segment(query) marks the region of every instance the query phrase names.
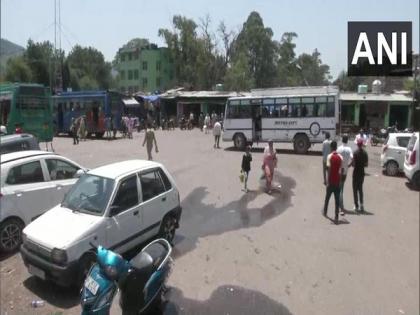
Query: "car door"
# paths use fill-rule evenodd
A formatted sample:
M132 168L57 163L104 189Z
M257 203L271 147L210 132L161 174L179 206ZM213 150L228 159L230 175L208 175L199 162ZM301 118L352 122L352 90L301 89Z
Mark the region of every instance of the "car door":
M168 202L164 185L159 174L159 169L151 169L153 170L144 171L139 174L141 186L142 200L143 224L148 233L143 237L147 238L156 235L159 230L161 220L168 210Z
M54 205L61 203L65 195L72 185L77 181L76 174L80 167L63 159L57 158L47 158L43 161L45 161L46 167L48 171L48 179L52 185L51 186L50 195L51 203Z
M398 136L397 138L396 136L397 147L395 147L395 157L398 163L400 171L401 170L403 170L404 164L404 160L408 144L411 137L409 136Z
M143 231L142 216L140 202L139 181L136 173L121 180L120 181L109 210L108 215L109 216L107 228L107 246L112 249L118 252L123 252L129 249L133 246L138 243Z
M16 165L10 168L5 182L7 186L9 193L7 197L11 202L9 204L12 209L2 209L2 211L8 210L13 212L12 214L21 217L24 221L26 225L43 213L51 208L51 202L47 196L52 184L46 181L46 170L43 168L40 160L33 160L20 164Z

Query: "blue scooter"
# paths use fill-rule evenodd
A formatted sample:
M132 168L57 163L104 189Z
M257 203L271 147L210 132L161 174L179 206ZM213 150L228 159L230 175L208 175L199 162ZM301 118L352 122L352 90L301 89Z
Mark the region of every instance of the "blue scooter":
M82 315L106 315L110 314L110 309L118 288L120 291L120 305L123 314L143 314L152 309L152 306L159 306L165 289L165 284L171 270L172 260L170 256L172 249L168 241L164 239L157 239L148 244L142 251L129 261L125 260L122 256L101 246L97 246L97 263L92 266L85 280L81 293L81 297Z

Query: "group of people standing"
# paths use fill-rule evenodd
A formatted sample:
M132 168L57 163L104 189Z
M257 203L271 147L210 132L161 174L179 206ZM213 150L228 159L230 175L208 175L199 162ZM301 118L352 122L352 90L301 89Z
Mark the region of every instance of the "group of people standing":
M322 151L323 155L323 169L324 185L326 185L326 193L323 211L323 215L327 216L328 205L331 195L334 194L335 204L335 215L334 222L338 224L340 208L341 210L341 215L345 215L345 210L343 198L344 192L344 187L349 167L353 166L353 173L352 182L354 206L353 211L360 212L365 212L364 203L363 186L365 174L365 169L368 165L368 155L364 148L365 142L362 137L356 138L357 149L354 153L348 145L348 136L344 135L342 138L342 145L338 149L336 140L330 141L330 133L326 133Z

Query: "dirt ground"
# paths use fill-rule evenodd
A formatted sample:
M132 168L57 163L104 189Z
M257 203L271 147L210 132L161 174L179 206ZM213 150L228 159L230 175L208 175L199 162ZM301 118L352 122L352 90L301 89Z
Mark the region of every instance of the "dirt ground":
M264 193L260 179L263 144L253 149L253 159L249 182L250 193L242 193L239 176L242 153L231 149L232 143L222 143L222 149L214 149L212 136L196 131L156 131L160 153L154 155L154 159L164 164L173 175L180 190L183 209L181 224L175 240L174 255L175 263L169 282L170 289L163 314L373 314L419 314L419 211L420 193L409 188L403 176L391 177L383 175L380 165L380 148L368 148L370 161L365 182L365 199L366 215L358 215L350 210L336 225L321 215L325 193L322 177L320 146L315 146L308 155L295 155L288 144L278 145L278 168L274 179L282 188L271 195ZM80 314L80 307L78 294L31 277L24 266L19 254L0 258L1 293L1 314ZM113 162L146 157L145 148L140 147L145 134L136 132L134 139L102 140L88 140L74 146L70 138L60 137L54 140L55 151L90 168ZM345 207L352 210L351 170L345 188ZM45 307L32 309L29 302L39 299L46 301ZM333 218L333 201L331 199L328 216ZM113 314L119 313L115 298Z

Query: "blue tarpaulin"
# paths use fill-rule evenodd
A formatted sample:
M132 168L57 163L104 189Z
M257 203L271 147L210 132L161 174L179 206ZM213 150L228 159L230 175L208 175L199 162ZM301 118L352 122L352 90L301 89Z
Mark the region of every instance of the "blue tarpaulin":
M155 101L159 100L160 96L158 95L150 95L148 96L141 96L143 99L151 102L157 102Z

